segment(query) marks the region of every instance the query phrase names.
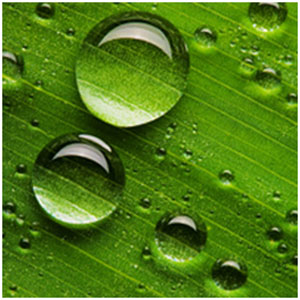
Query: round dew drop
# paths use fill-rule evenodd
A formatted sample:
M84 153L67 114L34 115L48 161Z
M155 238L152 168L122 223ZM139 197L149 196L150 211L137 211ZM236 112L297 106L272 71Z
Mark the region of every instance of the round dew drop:
M212 47L216 42L217 38L217 34L212 30L207 27L201 27L197 29L196 30L194 34L195 38L195 39L201 46L208 47Z
M41 207L51 219L64 226L74 228L85 228L106 219L116 208L121 198L122 190L125 183L124 172L123 166L120 159L114 150L102 140L92 135L75 133L62 136L50 142L40 153L35 163L33 170L32 187L37 200Z
M260 71L257 71L255 79L258 84L264 89L267 90L271 90L276 88L279 87L281 80L281 76L280 72L278 72L271 68L266 68Z
M44 19L48 19L52 17L53 17L54 13L55 13L55 9L53 4L49 3L39 3L36 7L36 12L39 17Z
M213 266L212 271L212 277L216 284L218 286L226 290L233 290L238 288L245 284L245 283L247 279L247 269L245 265L241 263L239 263L233 260L226 260L218 259Z
M183 214L168 214L159 221L156 227L156 231L155 242L158 249L166 258L175 262L186 262L196 257L204 247L206 241L207 233L206 227L202 220L198 216L197 220Z
M178 101L181 97L185 88L189 65L189 57L185 43L178 30L168 21L158 16L144 12L128 12L109 17L98 24L90 31L83 43L76 64L76 80L81 97L90 112L107 123L120 127L131 127L147 123L160 117L170 110Z
M287 9L285 3L269 3L263 2L265 3L251 3L249 7L249 16L254 28L264 32L269 32L274 30L278 28L285 21L287 14Z

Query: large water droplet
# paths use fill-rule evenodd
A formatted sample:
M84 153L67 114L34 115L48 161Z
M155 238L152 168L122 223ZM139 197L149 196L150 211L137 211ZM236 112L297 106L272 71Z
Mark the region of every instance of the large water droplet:
M54 4L48 3L39 3L36 7L36 12L38 16L45 19L49 19L49 18L53 17L55 11Z
M271 68L266 68L261 71L257 71L256 76L255 78L257 83L264 89L269 90L279 87L281 81L281 77L280 73Z
M249 16L252 23L254 27L261 31L267 32L268 31L272 31L277 28L285 21L287 14L287 9L285 3L276 3L272 2L267 3L266 2L262 3L251 3L249 7Z
M206 227L202 220L198 216L197 220L186 215L182 214L168 214L161 219L158 223L156 227L156 235L155 242L158 248L163 254L166 258L176 262L184 262L193 259L201 251L205 244L207 235Z
M197 29L196 30L194 34L195 38L196 41L202 46L209 47L213 46L216 42L217 38L217 34L211 29L207 27L204 26Z
M236 289L240 287L246 282L247 278L247 269L245 265L237 262L233 260L223 260L219 259L221 260L217 260L212 269L212 275L213 279L217 285L226 290L232 290Z
M153 14L142 12L129 12L112 16L97 24L89 33L83 43L76 65L76 79L81 96L88 109L99 118L111 124L122 127L130 127L146 123L158 118L171 109L179 100L186 85L186 78L189 66L189 57L186 46L178 30L166 20Z
M34 165L32 183L35 195L40 205L50 218L64 226L76 228L84 228L91 224L101 221L111 214L115 209L120 199L123 186L125 181L123 166L116 152L107 144L97 137L86 134L74 134L65 135L58 138L49 143L40 153Z

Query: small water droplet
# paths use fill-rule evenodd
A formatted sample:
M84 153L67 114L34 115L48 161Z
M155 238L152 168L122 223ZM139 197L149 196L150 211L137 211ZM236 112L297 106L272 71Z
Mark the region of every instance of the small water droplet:
M6 214L10 215L15 213L16 211L16 205L12 202L8 202L4 204L3 207L3 212Z
M23 70L24 64L22 56L18 56L11 52L5 51L3 51L2 55L3 61L2 59L3 65L2 64L3 74L3 80L2 78L3 86L4 90L7 90L8 87L13 84L14 85L17 83L19 78L21 78Z
M219 177L223 184L229 184L234 180L234 176L230 170L226 170L222 171L219 175Z
M137 288L137 291L141 293L145 292L146 290L146 288L144 284L142 283L140 283Z
M289 66L293 64L293 57L290 55L285 55L283 59L283 63Z
M257 71L255 79L258 84L264 89L267 90L271 90L276 88L279 87L281 81L281 77L280 73L271 68L265 68L265 69L258 71Z
M31 247L30 242L31 241L27 238L21 238L19 242L19 246L23 249L29 249Z
M240 66L240 69L243 75L245 75L250 76L254 74L256 68L254 67L254 63L252 58L246 57L248 58L243 59Z
M219 259L215 263L212 269L212 277L216 284L218 286L226 290L233 290L238 288L242 286L246 282L247 278L247 269L245 265L237 262L233 260L224 260Z
M156 152L156 158L159 160L163 160L165 157L167 153L166 149L164 148L158 148Z
M151 207L151 203L150 199L146 198L142 198L140 202L141 207L145 209L149 209Z
M75 30L73 28L69 28L66 33L68 36L74 36L75 34Z
M277 201L280 200L281 195L280 191L274 191L273 196L273 200Z
M24 164L20 164L16 167L16 171L20 174L22 174L26 173L27 168L26 167Z
M298 100L298 98L296 94L294 93L290 93L289 95L288 93L287 100L289 105L293 105L297 104Z
M107 144L102 140L92 135L75 133L62 136L50 142L40 153L34 165L32 182L33 190L39 204L49 217L60 224L68 227L77 228L83 228L107 218L116 208L121 198L122 190L125 182L124 171L121 161L115 151Z
M55 13L55 9L54 4L50 3L39 3L36 7L36 12L38 16L44 19L48 19L52 17L53 17L54 13Z
M146 246L143 250L142 252L142 256L144 260L150 260L151 258L151 252L149 248L149 247Z
M196 41L201 45L207 47L211 47L215 44L217 39L217 35L214 30L204 26L197 29L196 30L194 34L195 38Z
M95 26L88 34L82 45L76 66L76 75L77 83L81 97L89 110L97 117L111 124L121 127L130 127L140 125L154 120L162 116L168 111L179 101L186 86L186 82L189 66L189 57L185 43L179 31L168 21L161 17L150 13L144 12L131 11L106 18ZM165 84L157 84L159 79ZM141 72L145 75L140 76ZM91 88L93 86L98 88Z
M192 157L193 153L190 149L186 149L183 154L183 155L186 159L190 159Z
M12 291L16 291L17 289L17 285L15 284L11 284L13 285L10 285L9 289Z
M284 243L280 243L282 244L279 244L277 249L279 253L283 254L287 252L288 250L288 248L286 244Z
M272 227L268 230L267 234L270 240L275 241L279 241L281 238L282 240L283 234L282 230L278 227Z
M298 256L296 255L294 255L291 262L292 262L293 265L298 265Z
M294 225L297 225L298 223L298 214L297 210L291 210L287 213L286 218L286 219L290 224Z
M37 87L41 87L43 85L43 81L41 80L37 80L35 83L35 84Z
M158 223L156 227L156 233L155 242L158 248L166 258L175 262L184 262L193 259L201 251L205 244L207 235L206 227L203 221L198 216L196 220L184 214L166 214Z
M264 32L272 31L276 29L285 21L287 14L287 9L285 3L279 3L271 2L267 3L266 2L262 3L251 3L249 7L249 16L254 28Z
M33 119L31 122L31 125L35 127L38 127L39 125L39 121L37 119Z

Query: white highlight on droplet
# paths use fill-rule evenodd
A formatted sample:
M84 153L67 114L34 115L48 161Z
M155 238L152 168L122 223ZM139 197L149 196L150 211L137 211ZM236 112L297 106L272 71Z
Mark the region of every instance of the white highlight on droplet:
M78 143L74 143L69 145L68 145L63 148L59 151L56 154L52 159L53 160L63 157L71 156L82 157L87 159L93 161L98 164L108 173L109 173L109 166L105 157L100 151L93 147L89 145Z
M177 224L181 224L186 225L190 227L196 231L197 231L197 228L195 223L190 217L186 216L178 216L169 221L168 225Z
M165 53L172 59L172 52L169 41L165 35L161 30L150 24L145 23L141 22L127 22L129 23L122 24L109 31L107 35L102 39L98 45L99 47L105 43L113 40L122 39L135 39L144 41L154 45L160 49Z

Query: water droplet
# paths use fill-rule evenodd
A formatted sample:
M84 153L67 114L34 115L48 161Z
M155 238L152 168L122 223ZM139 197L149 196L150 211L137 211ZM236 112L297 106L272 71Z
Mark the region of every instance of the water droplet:
M31 125L35 127L38 127L39 125L39 121L37 119L33 119L31 122Z
M271 68L266 68L261 71L257 71L256 76L255 78L257 83L264 89L269 90L277 88L280 84L281 80L281 76L280 73Z
M240 69L243 75L246 75L250 77L250 76L254 74L256 68L254 67L254 63L252 58L246 58L241 62Z
M212 47L216 42L217 38L217 34L213 30L209 28L204 26L197 29L196 30L194 34L195 38L196 41L202 46L208 47Z
M13 285L10 285L9 289L12 291L16 291L17 289L17 285L15 284L11 284Z
M168 214L161 219L158 223L156 227L156 233L155 242L158 248L166 258L175 262L183 262L188 261L192 259L201 251L205 244L207 235L206 227L202 220L198 217L196 221L190 217L184 214Z
M163 160L165 157L167 152L165 148L158 148L156 152L156 158L160 160Z
M292 259L292 264L294 265L298 265L298 256L296 255L294 255Z
M142 256L144 260L150 260L151 258L151 252L149 248L149 247L146 246L143 250L142 252Z
M277 201L280 200L281 195L280 191L274 191L273 196L273 200Z
M18 56L13 53L7 51L3 51L3 67L2 65L3 71L3 77L2 81L3 83L3 87L5 90L10 87L9 86L13 84L14 85L16 84L18 79L21 78L23 70L24 64L22 56Z
M23 249L29 249L31 247L30 242L31 241L27 238L21 238L19 242L19 246Z
M75 30L73 28L69 28L66 33L67 33L68 36L74 36L75 34Z
M226 290L232 290L236 289L240 287L246 282L247 278L247 269L245 265L237 262L233 260L224 260L219 259L215 263L212 269L212 277L216 284L218 286Z
M29 231L32 236L38 236L40 235L39 228L39 223L37 222L32 222L32 223L29 228Z
M278 227L272 227L268 230L267 234L270 240L274 241L278 241L278 240L282 239L283 235L283 234L282 230Z
M297 210L291 210L287 213L286 218L286 219L290 224L294 225L297 225L298 221L298 214Z
M80 94L86 106L94 115L108 123L122 127L130 127L140 125L156 119L163 115L173 107L181 97L185 88L189 65L189 57L185 43L178 30L166 20L156 15L144 12L127 12L112 16L102 21L91 30L84 41L76 65L76 78Z
M230 170L225 170L219 174L219 177L223 184L229 184L234 180L234 176Z
M34 165L32 182L33 190L39 204L49 217L64 226L75 228L83 228L100 221L109 216L115 209L121 197L123 187L125 182L123 165L115 151L101 139L87 134L79 134L75 133L62 136L50 142L40 153Z
M16 211L16 205L12 202L8 202L4 204L3 207L3 212L6 214L11 215L9 214L14 214Z
M151 203L150 199L146 198L142 198L140 202L141 207L145 209L149 209L151 207Z
M264 2L265 3L251 3L249 7L249 16L252 23L254 27L261 31L265 32L272 31L276 29L285 21L287 14L287 9L285 3L276 3L272 2L268 3Z
M183 155L186 159L190 159L192 157L193 153L191 150L187 149L186 149L183 154Z
M22 174L26 173L27 168L26 167L24 164L20 164L16 167L16 171L20 174Z
M37 87L41 87L43 85L43 81L41 80L37 80L35 83L35 84Z
M283 254L287 252L288 250L288 248L286 244L284 243L280 243L282 244L279 244L277 249L279 253Z
M38 16L44 19L48 19L52 17L54 17L53 16L55 12L54 4L48 3L39 3L36 7L36 12Z
M287 100L289 105L293 105L297 104L298 100L298 98L296 94L294 93L290 93L289 95L288 93Z
M142 283L140 283L137 288L137 291L142 293L146 291L146 288L144 284Z

